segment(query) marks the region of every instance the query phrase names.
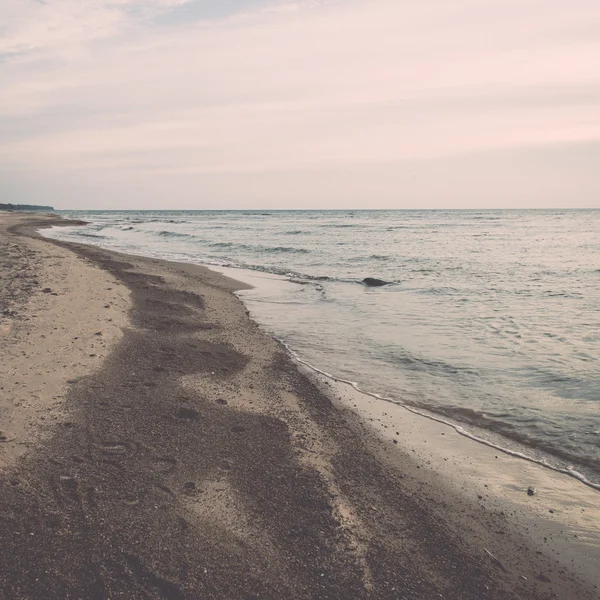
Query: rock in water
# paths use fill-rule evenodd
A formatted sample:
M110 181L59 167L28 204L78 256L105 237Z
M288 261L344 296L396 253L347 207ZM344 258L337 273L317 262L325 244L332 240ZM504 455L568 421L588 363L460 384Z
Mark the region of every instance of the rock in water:
M363 283L368 286L373 287L377 287L384 286L389 284L389 282L375 278L368 277L364 279L363 278Z

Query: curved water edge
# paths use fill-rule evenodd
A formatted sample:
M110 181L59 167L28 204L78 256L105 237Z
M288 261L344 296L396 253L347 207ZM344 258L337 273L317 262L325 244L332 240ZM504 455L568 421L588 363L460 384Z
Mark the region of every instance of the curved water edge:
M360 393L378 400L391 403L419 416L445 425L452 428L459 434L473 441L487 446L513 457L525 460L556 472L570 476L589 487L600 492L600 485L591 481L583 474L571 467L563 468L553 465L546 461L506 447L476 435L456 423L438 416L422 411L399 400L361 389L358 383L335 376L321 369L302 359L281 339L276 338L297 363L303 365L316 373L334 381L349 385Z
M598 271L600 211L452 211L254 212L190 212L66 213L91 223L83 228L64 228L48 235L93 244L126 253L235 270L232 278L252 277L258 284L243 300L266 331L287 342L300 357L342 381L357 379L370 396L419 411L431 412L469 434L513 452L524 447L524 455L563 473L570 469L596 486L600 481L600 340ZM363 282L368 276L394 284L371 288Z

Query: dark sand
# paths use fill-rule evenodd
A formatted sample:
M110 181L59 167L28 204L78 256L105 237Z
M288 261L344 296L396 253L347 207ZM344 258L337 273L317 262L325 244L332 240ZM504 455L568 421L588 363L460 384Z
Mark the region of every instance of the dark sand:
M121 255L90 247L33 239L33 226L53 223L53 218L22 216L18 225L0 227L0 241L28 251L33 240L51 255L55 247L73 254L71 260L101 267L130 290L132 303L127 327L95 371L68 384L60 419L16 463L0 472L0 598L7 599L285 599L367 598L422 599L597 599L593 583L577 580L550 558L531 549L528 539L509 527L502 514L492 512L441 486L422 483L412 457L399 453L390 461L388 447L352 413L339 409L299 371L280 345L259 330L232 292L236 283L202 268ZM30 279L25 290L12 283L10 308L27 315L27 298L41 292ZM90 277L89 284L100 299L109 291ZM38 248L37 269L49 261Z

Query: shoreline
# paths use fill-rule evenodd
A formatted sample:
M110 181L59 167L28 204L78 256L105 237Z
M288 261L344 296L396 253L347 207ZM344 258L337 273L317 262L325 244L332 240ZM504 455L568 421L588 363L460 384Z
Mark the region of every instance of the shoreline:
M594 572L586 582L529 547L528 536L513 530L506 519L423 477L422 467L395 444L381 442L360 419L336 408L318 388L300 373L280 344L262 332L233 293L235 282L197 266L117 254L94 247L43 239L48 248L59 247L100 267L123 284L132 295L131 323L98 371L71 385L65 401L74 423L33 448L17 467L25 480L38 482L26 498L22 486L3 483L2 503L13 516L15 506L32 507L46 516L32 526L41 567L39 583L27 581L28 573L12 562L2 565L11 598L31 585L46 598L65 597L64 591L96 589L96 598L115 597L117 589L150 598L241 597L348 598L493 598L594 597ZM29 540L13 534L30 514L1 523L13 556L28 556ZM64 578L56 560L66 558L77 577ZM52 530L45 525L50 517L60 524ZM393 449L394 461L384 458Z
M337 376L322 369L301 357L296 351L274 333L265 330L266 334L273 337L284 346L298 364L316 373L338 383L350 386L357 392L367 398L372 398L389 405L399 407L421 418L433 421L447 426L474 444L482 445L507 455L533 464L556 473L570 477L575 485L580 484L600 493L600 483L589 480L587 476L574 468L561 466L559 460L566 464L565 459L558 457L547 449L537 449L527 445L520 441L475 425L466 424L432 408L411 404L364 389L357 383ZM238 277L249 286L258 287L254 282L261 277L240 267L220 267L204 263L202 266L233 278ZM290 281L286 277L268 272L269 277L284 282ZM554 464L549 460L555 460Z
M434 413L427 414L412 406L363 390L355 383L337 377L304 360L284 342L269 332L265 333L274 337L285 348L299 368L341 410L350 410L371 427L376 434L389 443L399 444L406 453L417 451L432 476L442 478L447 486L457 493L492 504L495 510L507 515L513 527L527 531L534 541L538 552L548 552L548 544L560 547L561 561L569 554L576 554L577 568L581 573L594 573L600 562L600 488L580 474L549 464L539 459L496 444L463 429L461 424ZM235 269L205 266L235 278ZM245 284L251 285L256 278L252 272L241 278ZM529 486L535 490L534 499L527 494ZM445 448L439 447L439 439L445 442ZM411 428L419 432L416 436L411 432ZM455 465L450 468L448 461Z
M478 423L471 419L464 420L462 415L457 416L440 406L422 406L419 402L413 403L407 402L405 398L387 397L386 393L373 391L377 386L362 386L343 378L339 380L355 385L364 394L401 405L407 409L428 418L446 423L453 427L460 433L480 444L487 445L501 452L517 456L561 473L565 473L586 485L600 490L597 466L593 460L567 452L563 452L560 445L537 442L532 438L524 440L517 430L511 432L498 427L494 420L485 419L485 414L479 416L484 418L485 423ZM283 270L274 271L241 267L224 266L187 258L180 259L187 264L198 264L208 269L217 271L235 279L243 281L259 290L268 290L272 283L284 293L286 284L298 283L283 274ZM252 318L262 324L269 321L258 309L257 300L243 290L238 294L253 313ZM321 364L307 359L307 365L336 379L335 371L330 368L324 371L316 365ZM278 332L265 327L265 332L285 344ZM151 252L145 254L140 251L137 256L155 257ZM287 348L301 361L300 356L291 348ZM178 257L166 259L179 261Z
M343 379L322 370L299 357L285 342L278 340L283 344L297 362L316 374L341 384L352 387L358 394L401 408L421 418L429 420L451 428L458 434L474 443L483 445L514 458L528 462L558 474L570 477L580 484L588 487L595 491L600 492L600 484L592 482L584 475L574 469L562 468L551 464L544 460L501 445L477 435L465 429L464 425L457 421L436 413L432 410L426 412L422 409L379 394L361 389L357 383Z

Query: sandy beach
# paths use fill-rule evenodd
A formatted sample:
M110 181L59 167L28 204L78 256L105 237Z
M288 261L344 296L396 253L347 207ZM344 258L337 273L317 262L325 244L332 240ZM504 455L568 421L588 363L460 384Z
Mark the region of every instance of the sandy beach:
M233 292L243 284L202 267L124 255L92 247L42 239L35 229L64 222L57 217L0 213L0 540L0 598L13 599L346 599L593 599L598 597L597 551L589 554L563 536L560 545L542 544L547 526L540 513L521 505L530 527L509 516L501 504L482 501L484 492L474 484L481 471L453 486L447 480L463 468L450 442L441 451L449 459L445 477L436 476L443 465L423 459L423 431L406 435L386 412L358 414L337 400L346 393L307 377L279 343L262 332ZM573 515L585 500L590 512L600 495L588 489L573 505Z

